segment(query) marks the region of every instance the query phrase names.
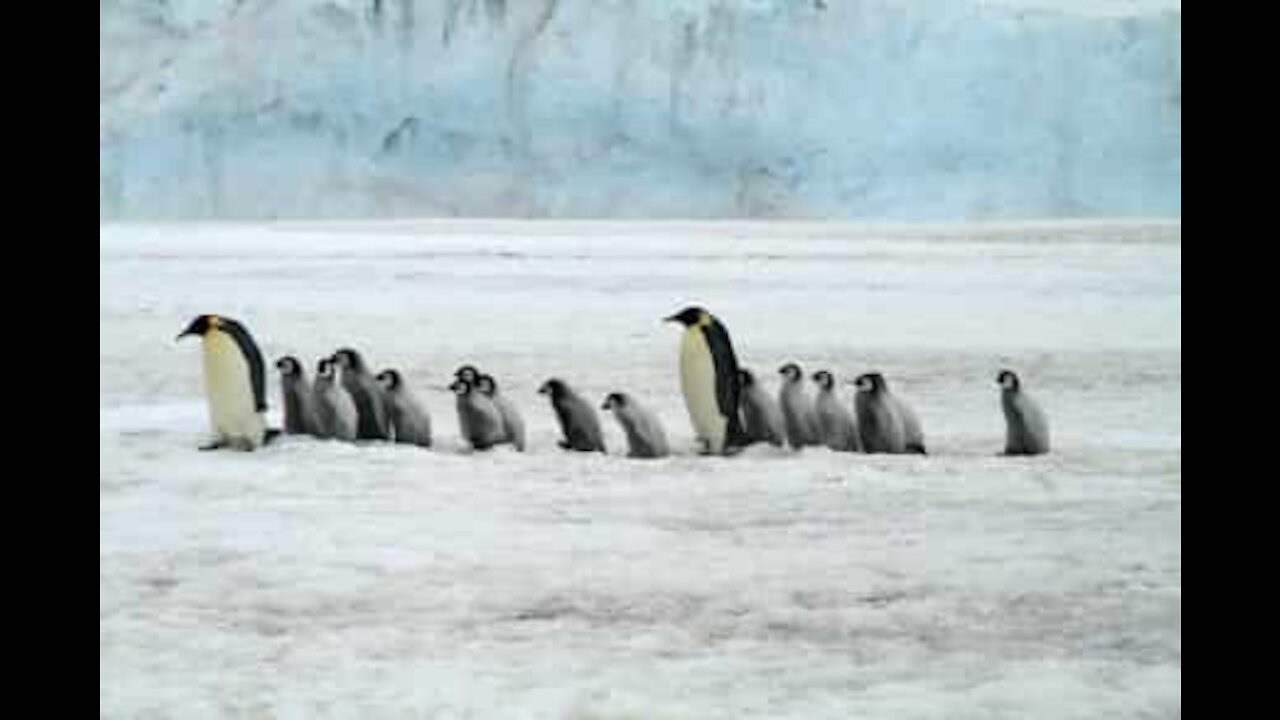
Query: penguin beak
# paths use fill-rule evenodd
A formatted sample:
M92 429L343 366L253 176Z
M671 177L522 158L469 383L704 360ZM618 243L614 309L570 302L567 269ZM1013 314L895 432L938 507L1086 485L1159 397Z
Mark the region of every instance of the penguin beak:
M663 323L664 322L674 322L678 321L678 318L674 315L662 318Z

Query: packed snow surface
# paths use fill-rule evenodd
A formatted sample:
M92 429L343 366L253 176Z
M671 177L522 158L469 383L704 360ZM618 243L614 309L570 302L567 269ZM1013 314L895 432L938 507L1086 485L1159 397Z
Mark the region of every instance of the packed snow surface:
M644 223L385 222L237 225L102 225L100 233L100 707L103 717L726 718L1178 718L1181 706L1181 228L1177 223L878 226ZM679 327L659 319L695 302L715 312L729 328L740 358L774 393L783 362L833 370L842 381L874 368L919 413L931 455L899 458L755 447L734 458L697 457L678 385ZM286 438L255 453L197 451L208 431L197 340L173 340L195 314L210 312L241 319L271 361L290 352L308 364L346 344L361 350L375 369L396 366L433 414L435 449ZM633 393L662 418L676 454L664 460L629 460L618 424L604 415L609 455L561 452L551 409L536 387L559 375L598 405L611 390ZM459 442L448 376L465 361L494 373L529 424L530 452L466 453ZM1014 368L1049 415L1054 447L1048 457L1004 459L997 370ZM280 424L279 382L269 367L270 422Z

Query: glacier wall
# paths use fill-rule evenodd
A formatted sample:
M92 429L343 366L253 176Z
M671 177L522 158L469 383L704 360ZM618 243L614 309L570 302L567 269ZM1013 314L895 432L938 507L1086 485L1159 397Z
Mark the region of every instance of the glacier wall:
M768 218L922 220L1181 215L1181 7L1177 2L958 0L133 0L100 4L100 217L107 219L419 216Z

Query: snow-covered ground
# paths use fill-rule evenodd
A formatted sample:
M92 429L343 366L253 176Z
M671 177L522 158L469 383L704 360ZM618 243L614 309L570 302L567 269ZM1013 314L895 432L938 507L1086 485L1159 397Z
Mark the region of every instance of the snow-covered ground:
M103 225L100 232L100 706L103 717L726 718L1155 718L1181 715L1181 226L1175 223L928 227L658 223L405 222L266 225ZM878 368L921 415L931 457L882 457L756 448L732 459L695 457L676 377L678 328L659 319L695 301L717 313L730 329L741 359L776 387L776 368L789 359L845 377ZM206 429L198 342L173 338L199 312L219 312L245 321L269 360L291 352L308 362L345 344L362 350L375 367L398 366L433 413L437 450L287 438L258 453L198 453ZM605 417L610 456L560 452L550 406L534 391L550 375L562 376L596 402L612 389L634 393L659 413L679 455L659 461L628 460L617 424ZM466 360L493 372L522 410L531 430L531 452L460 453L447 376ZM1014 367L1050 415L1056 450L1042 459L1000 459L1003 426L995 372ZM279 423L279 386L270 374L271 419Z

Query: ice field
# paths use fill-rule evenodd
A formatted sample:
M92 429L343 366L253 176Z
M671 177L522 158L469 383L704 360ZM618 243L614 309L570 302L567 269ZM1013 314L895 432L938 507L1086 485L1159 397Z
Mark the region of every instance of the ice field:
M1181 226L1177 221L925 226L717 223L399 222L100 226L100 711L103 717L684 718L1160 718L1181 716ZM703 304L729 327L739 357L775 394L782 363L832 370L841 381L877 369L920 416L931 455L887 457L755 447L734 458L697 457L677 378L679 327L660 319L690 304ZM360 350L375 370L396 366L433 415L434 450L287 437L256 453L197 452L208 431L197 339L174 340L194 315L209 312L241 319L267 356L271 424L281 423L275 358L294 353L313 371L315 359L347 344ZM562 377L596 405L615 389L634 394L660 415L676 454L663 460L629 460L617 422L602 413L610 455L562 452L551 407L535 389L550 376ZM525 415L531 451L464 452L459 440L449 377L465 361L492 373ZM995 373L1015 368L1049 415L1055 450L1041 458L1000 458L1004 428Z

